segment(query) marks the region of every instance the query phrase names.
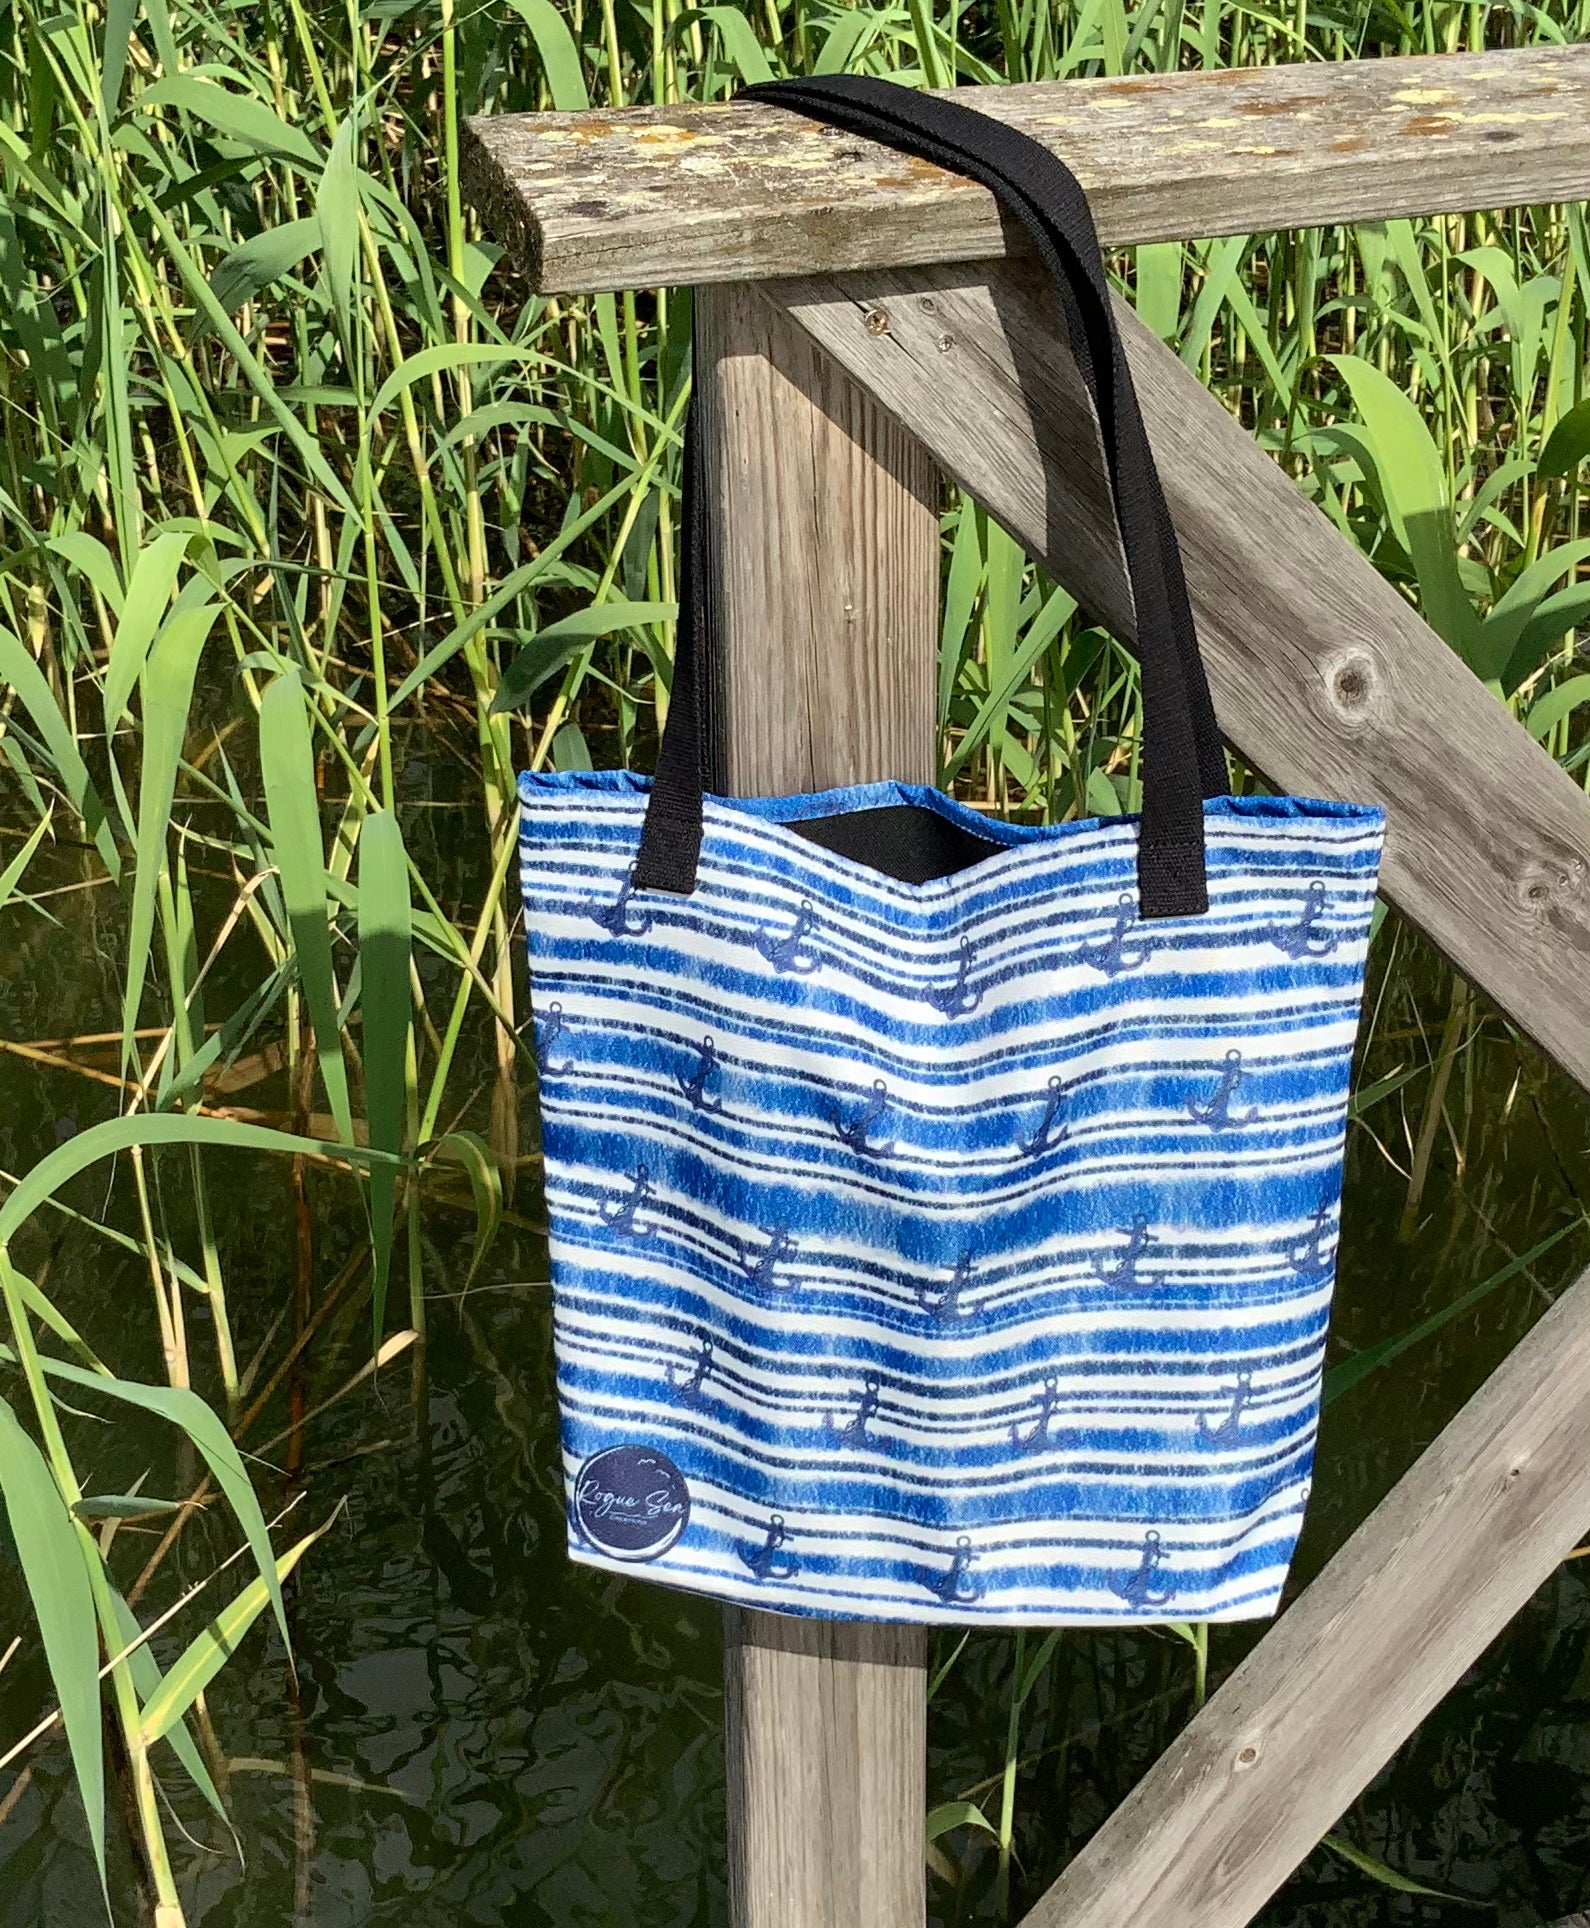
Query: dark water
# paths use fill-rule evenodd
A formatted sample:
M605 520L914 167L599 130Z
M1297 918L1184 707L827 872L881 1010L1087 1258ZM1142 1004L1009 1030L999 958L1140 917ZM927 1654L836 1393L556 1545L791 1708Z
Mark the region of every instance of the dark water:
M207 1698L247 1864L177 1773L165 1777L184 1836L171 1830L189 1921L211 1927L645 1923L706 1928L725 1920L719 1623L716 1609L686 1596L577 1569L564 1560L543 1246L530 1177L479 1282L460 1300L472 1229L463 1198L430 1196L424 1213L430 1343L421 1387L405 1357L312 1423L298 1488L267 1466L260 1481L269 1512L300 1490L293 1524L345 1509L289 1586L297 1687L274 1631L257 1626ZM1560 1226L1575 1229L1525 1274L1349 1393L1326 1414L1315 1493L1296 1579L1314 1572L1590 1255L1581 1212L1590 1176L1587 1106L1492 1016L1456 1065L1415 1236L1401 1241L1407 1167L1448 994L1440 967L1388 919L1372 976L1373 1027L1360 1086L1405 1065L1424 1070L1353 1129L1332 1361L1411 1327ZM1590 1902L1590 1559L1565 1564L1338 1824L1346 1841L1468 1905L1394 1893L1326 1851L1316 1852L1259 1919L1270 1928L1486 1922L1533 1928ZM1021 1723L1011 1919L1017 1918L1191 1714L1192 1656L1184 1642L1152 1632L1066 1634ZM62 928L11 911L0 925L0 1037L25 1040L115 1028L120 922L104 889L51 900ZM51 1739L29 1755L34 1773L0 1830L0 1925L103 1918L64 1749ZM159 1378L143 1259L58 1216L32 1227L20 1256L123 1372ZM269 1159L211 1159L240 1355L247 1361L292 1293L294 1229L285 1166ZM997 1816L1013 1652L1010 1636L973 1637L931 1707L931 1798L977 1798ZM67 1130L110 1114L114 1094L82 1077L0 1053L0 1165L21 1171ZM443 795L411 794L405 833L445 905L474 903L484 882L475 812ZM74 1421L73 1443L101 1489L182 1492L190 1475L167 1437L119 1423L113 1438ZM1001 1920L990 1846L960 1829L929 1885L936 1924ZM351 1291L315 1340L304 1390L312 1407L356 1372L368 1341L368 1306ZM351 1188L311 1173L316 1292L329 1291L362 1234ZM186 1534L149 1596L160 1607L233 1546L227 1519L211 1514ZM0 1749L50 1704L30 1639L0 1679ZM112 1802L112 1871L117 1923L145 1919L122 1815ZM76 1181L68 1202L135 1232L129 1189L99 1173ZM489 1040L473 1034L456 1085L468 1122L485 1123ZM0 1650L27 1622L15 1573L0 1571ZM1247 1629L1213 1630L1214 1680L1252 1644ZM125 1531L116 1571L128 1582L153 1543ZM190 1238L177 1164L167 1199L179 1239ZM286 1422L280 1396L252 1437L262 1441ZM285 1106L279 1080L244 1101Z

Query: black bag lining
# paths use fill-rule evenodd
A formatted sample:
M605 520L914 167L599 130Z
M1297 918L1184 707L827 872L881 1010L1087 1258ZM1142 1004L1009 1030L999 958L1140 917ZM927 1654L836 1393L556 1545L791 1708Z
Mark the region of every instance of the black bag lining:
M965 871L1008 846L994 839L980 836L925 805L891 804L788 823L785 827L812 843L903 883L919 884Z

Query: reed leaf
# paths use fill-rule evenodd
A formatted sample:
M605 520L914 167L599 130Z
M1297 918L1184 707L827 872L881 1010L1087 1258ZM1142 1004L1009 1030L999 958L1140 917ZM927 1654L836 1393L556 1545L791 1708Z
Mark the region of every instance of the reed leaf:
M410 991L412 924L407 858L397 818L384 810L367 817L360 832L358 919L366 1110L371 1148L395 1155L399 1152L408 1101L407 1053L411 1012ZM384 1162L371 1169L369 1195L374 1271L372 1301L374 1340L378 1346L382 1336L393 1239L397 1170Z
M63 790L112 878L120 878L121 859L105 812L72 733L47 682L30 653L11 632L0 625L0 677L16 692L39 734Z
M167 1671L143 1707L142 1734L147 1745L169 1736L213 1679L269 1602L274 1605L281 1597L281 1582L292 1572L309 1549L330 1529L331 1518L271 1561L266 1573L243 1589L188 1646Z
M289 670L274 680L263 695L259 718L260 755L273 843L296 961L316 1042L321 1074L340 1139L346 1146L353 1143L352 1115L340 1038L339 1010L334 981L325 870L307 703L297 672Z
M153 934L157 886L166 858L166 842L179 762L187 730L195 675L203 646L219 612L213 607L175 611L162 629L141 672L143 760L140 775L136 836L136 866L127 945L127 964L122 1016L122 1059L124 1067L132 1060Z
M4 1400L0 1398L0 1493L4 1499L11 1538L26 1584L60 1710L102 1887L106 1884L104 1793L104 1755L98 1682L99 1652L96 1615L84 1548L62 1494L42 1453Z
M126 1661L136 1694L143 1708L161 1691L164 1678L134 1612L120 1592L112 1588L112 1603L126 1652ZM213 1810L232 1829L222 1798L193 1738L180 1717L169 1723L162 1737L171 1746L185 1772Z

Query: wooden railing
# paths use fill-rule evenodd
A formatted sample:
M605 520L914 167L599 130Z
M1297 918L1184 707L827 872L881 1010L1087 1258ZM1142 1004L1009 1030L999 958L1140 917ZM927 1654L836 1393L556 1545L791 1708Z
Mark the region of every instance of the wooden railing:
M470 125L470 192L548 292L697 284L695 378L705 409L718 550L727 784L776 792L932 772L939 472L956 479L1119 636L1132 622L1090 416L1074 366L1053 348L1053 315L987 193L961 179L755 104L483 119ZM1246 760L1285 789L1383 801L1390 815L1382 891L1570 1075L1590 1088L1590 801L1165 347L1122 310L1128 352L1178 532L1222 728ZM1241 1928L1590 1525L1590 1272L1567 1291L1196 1717L1028 1917L1028 1928ZM1542 202L1590 194L1590 47L962 91L1063 154L1090 193L1104 240L1119 244ZM738 1928L919 1928L923 1916L924 1644L915 1630L729 1612L730 1883Z

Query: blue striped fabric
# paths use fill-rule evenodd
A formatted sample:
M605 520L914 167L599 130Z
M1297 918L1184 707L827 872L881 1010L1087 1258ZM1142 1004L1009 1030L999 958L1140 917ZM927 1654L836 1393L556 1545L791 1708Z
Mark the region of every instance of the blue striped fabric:
M1206 805L1210 912L1144 923L1135 918L1136 820L1121 817L1029 828L991 820L934 790L886 784L776 800L708 799L698 889L688 898L632 889L648 782L625 772L522 777L522 846L550 1226L558 1385L573 1558L778 1611L896 1620L1109 1623L1257 1617L1274 1611L1308 1493L1335 1250L1346 1106L1383 826L1378 808L1295 799L1225 798ZM896 881L801 838L791 822L898 802L931 808L1002 847L967 870L919 886Z

